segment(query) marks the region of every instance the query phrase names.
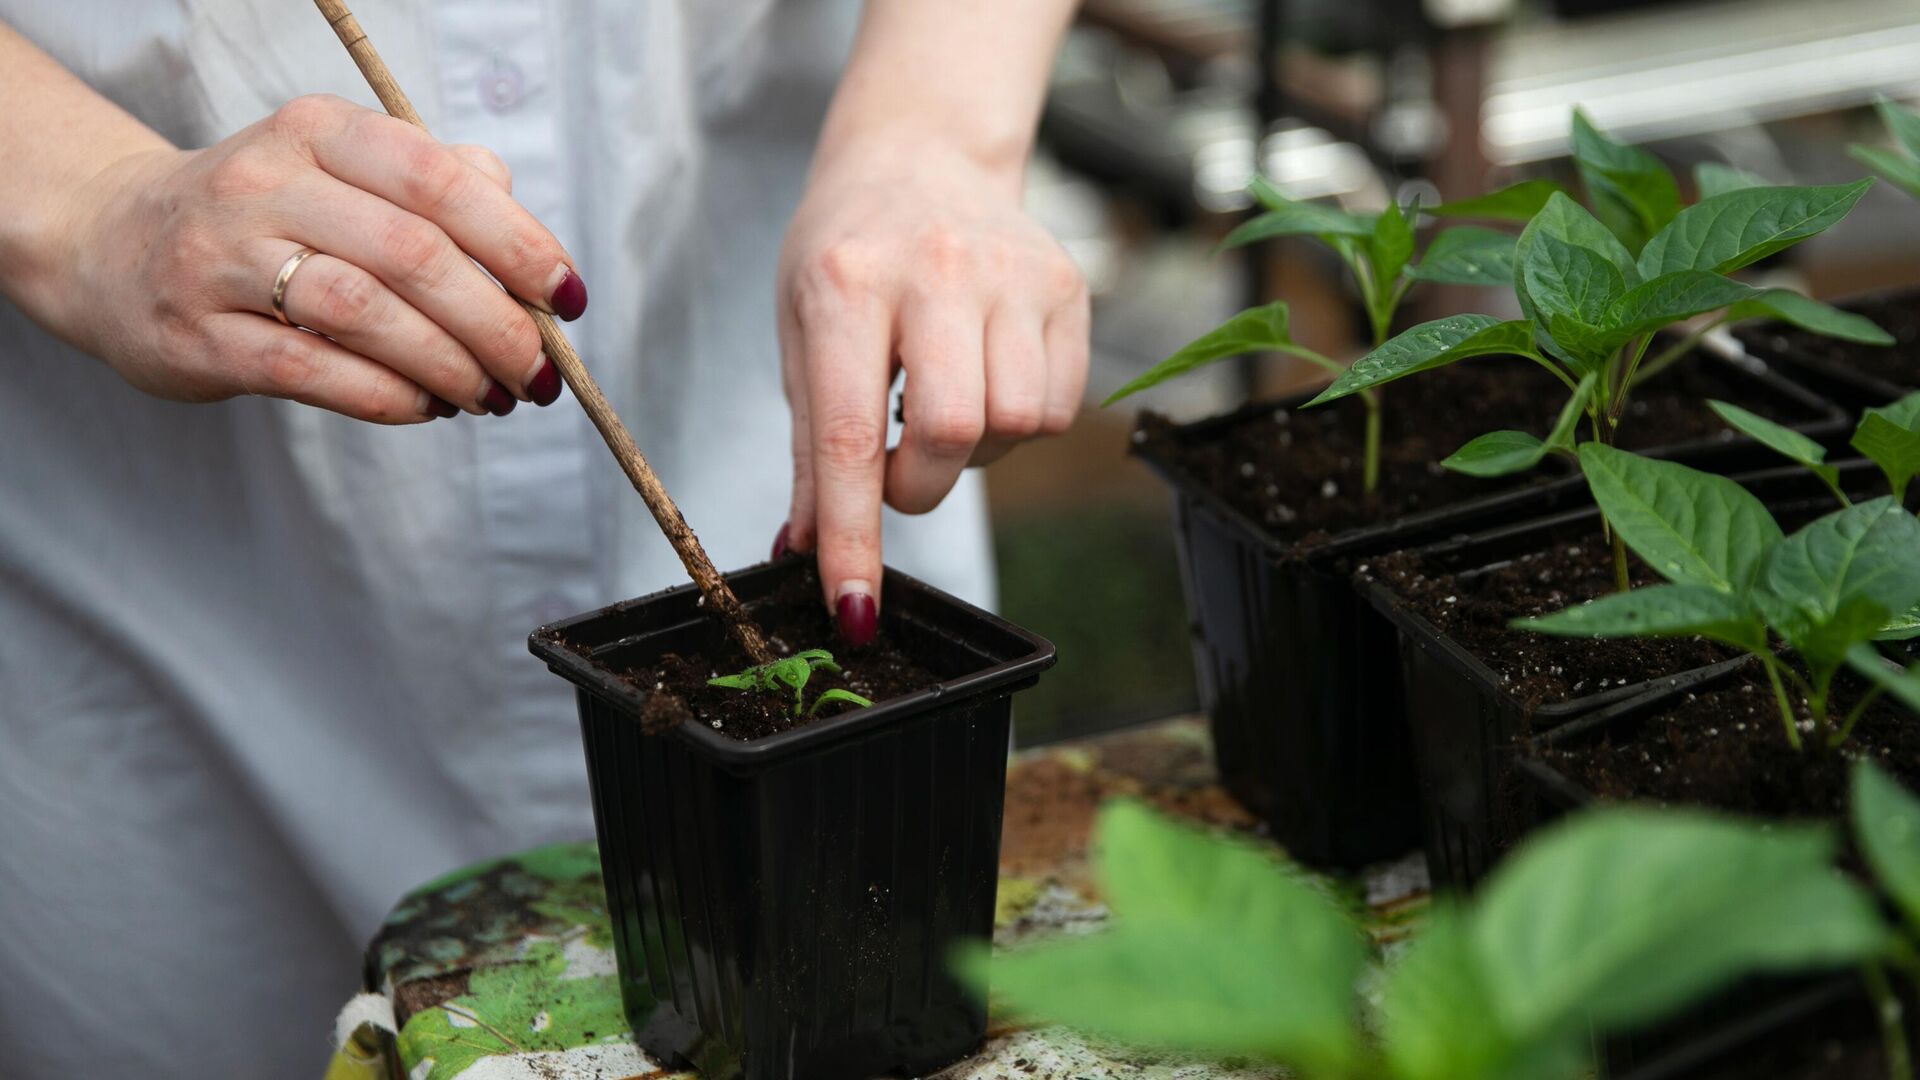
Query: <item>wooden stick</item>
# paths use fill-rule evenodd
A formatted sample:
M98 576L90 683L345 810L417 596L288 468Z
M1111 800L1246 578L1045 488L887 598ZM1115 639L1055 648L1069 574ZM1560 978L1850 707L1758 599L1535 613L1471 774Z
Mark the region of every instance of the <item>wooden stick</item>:
M712 610L755 663L764 664L774 659L759 631L705 553L699 541L560 328L554 317L525 299L519 300L536 325L544 348L659 525ZM314 0L388 113L423 130L427 128L343 0Z

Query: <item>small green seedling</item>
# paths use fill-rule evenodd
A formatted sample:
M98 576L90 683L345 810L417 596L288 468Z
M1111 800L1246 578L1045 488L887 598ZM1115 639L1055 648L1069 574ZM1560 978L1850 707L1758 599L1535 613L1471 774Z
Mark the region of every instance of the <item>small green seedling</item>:
M710 679L707 685L758 693L783 694L790 689L793 695L792 716L801 716L804 705L803 692L814 671L823 670L838 673L841 669L828 650L812 649L762 665L751 667L735 675L721 676ZM847 690L833 688L819 693L811 707L805 707L805 715L813 716L823 704L842 702L867 708L874 704L871 700Z
M1617 537L1669 583L1616 594L1545 616L1513 621L1514 628L1574 637L1707 637L1756 656L1769 677L1789 744L1802 746L1789 682L1830 748L1842 744L1867 706L1888 688L1880 678L1839 723L1831 723L1829 706L1834 678L1844 665L1862 669L1879 658L1872 641L1914 636L1913 615L1920 602L1920 522L1891 496L1846 506L1786 536L1759 499L1731 479L1589 442L1577 454L1595 498ZM1798 667L1773 652L1770 634L1790 648Z
M1400 304L1416 282L1500 287L1511 282L1515 235L1479 226L1459 226L1440 231L1415 263L1415 227L1421 208L1391 205L1378 214L1357 213L1322 204L1289 199L1264 178L1255 178L1250 189L1265 211L1232 231L1221 244L1226 249L1284 236L1309 236L1332 250L1347 267L1368 317L1376 349L1385 342ZM1187 372L1229 357L1259 352L1277 352L1303 359L1337 376L1346 371L1346 366L1291 339L1288 306L1280 301L1242 311L1216 329L1190 343L1108 397L1106 406ZM1432 215L1525 221L1559 188L1547 181L1530 181L1480 198L1442 205L1424 212ZM1368 495L1378 489L1382 408L1378 393L1367 391L1361 396L1367 410L1362 485Z
M1609 140L1576 112L1574 119L1574 153L1595 212L1554 191L1519 236L1513 255L1512 285L1522 318L1509 320L1474 313L1450 316L1407 329L1359 359L1310 405L1371 392L1388 382L1478 356L1521 356L1538 364L1567 386L1576 424L1557 423L1546 441L1519 431L1498 432L1472 440L1442 464L1475 476L1498 476L1529 469L1550 454L1573 455L1578 418L1584 415L1593 442L1614 445L1634 388L1685 357L1714 328L1739 319L1768 316L1823 335L1866 344L1891 345L1893 338L1868 320L1785 289L1752 287L1727 276L1827 229L1847 214L1872 182L1813 187L1759 186L1729 169L1703 176L1701 188L1715 193L1682 210L1673 176L1651 154ZM1617 585L1627 588L1625 550L1614 544ZM1667 329L1677 332L1672 344L1656 352L1651 345Z
M1564 1080L1593 1074L1589 1051L1596 1037L1647 1025L1749 974L1812 971L1873 962L1886 946L1884 924L1867 890L1832 870L1837 839L1824 826L1740 821L1702 812L1623 807L1584 812L1539 833L1497 869L1469 901L1439 900L1409 943L1386 960L1376 956L1344 907L1323 886L1269 851L1178 824L1131 802L1104 806L1093 851L1112 921L1106 929L995 955L984 945L963 946L957 965L968 983L1023 1017L1061 1022L1091 1034L1137 1045L1275 1062L1314 1080Z
M1920 115L1886 100L1877 103L1878 112L1897 149L1859 144L1849 146L1849 153L1879 176L1915 197L1920 199Z

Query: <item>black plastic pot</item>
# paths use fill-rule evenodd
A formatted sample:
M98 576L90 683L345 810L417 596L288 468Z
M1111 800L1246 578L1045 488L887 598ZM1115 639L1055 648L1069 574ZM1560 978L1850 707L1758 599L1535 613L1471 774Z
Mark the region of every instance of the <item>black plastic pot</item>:
M693 1067L712 1080L857 1080L891 1071L922 1076L971 1052L984 1037L985 1011L945 971L949 950L960 940L988 941L992 931L1011 698L1055 661L1051 643L889 568L885 573L883 631L918 662L946 678L935 687L763 739L739 742L697 723L645 735L639 720L648 693L615 672L652 663L665 652L712 648L720 632L688 585L536 630L529 649L576 688L625 1012L641 1047L663 1062ZM749 608L802 564L793 559L729 575L729 581Z
M1920 389L1920 367L1916 367L1912 380L1894 381L1825 357L1808 354L1800 345L1808 333L1775 321L1745 324L1732 330L1734 339L1747 354L1783 371L1790 377L1850 410L1882 405ZM1847 310L1870 315L1872 307L1920 304L1920 290L1907 288L1860 295L1839 305ZM1905 341L1894 347L1914 349L1917 343ZM1863 350L1875 346L1851 346Z
M1408 606L1388 583L1374 580L1362 586L1369 602L1396 630L1401 685L1426 833L1425 848L1434 882L1463 889L1476 883L1536 821L1526 793L1515 787L1513 753L1521 739L1550 731L1620 703L1654 702L1691 689L1739 665L1739 659L1689 671L1657 673L1645 682L1607 688L1579 698L1530 706L1506 690L1497 672ZM1418 553L1423 562L1439 570L1465 576L1482 573L1528 553L1573 540L1599 537L1600 514L1591 506L1428 546ZM1740 482L1762 498L1794 508L1816 505L1831 499L1820 482L1796 466L1749 473ZM1872 483L1872 468L1861 461L1841 464L1843 482Z
M1406 726L1396 630L1353 590L1352 568L1366 558L1591 503L1580 477L1514 488L1304 545L1277 538L1175 463L1156 455L1149 444L1134 451L1172 487L1173 516L1202 707L1209 716L1219 774L1230 793L1267 822L1275 838L1293 857L1315 865L1356 866L1404 852L1421 841L1421 807ZM1833 437L1847 422L1832 404L1754 363L1710 355L1742 372L1773 399L1815 417L1795 427L1812 438ZM1650 454L1725 473L1768 467L1779 460L1747 440L1708 438L1657 450ZM1310 392L1181 426L1175 437L1188 442L1204 441L1253 416L1297 407L1313 396Z

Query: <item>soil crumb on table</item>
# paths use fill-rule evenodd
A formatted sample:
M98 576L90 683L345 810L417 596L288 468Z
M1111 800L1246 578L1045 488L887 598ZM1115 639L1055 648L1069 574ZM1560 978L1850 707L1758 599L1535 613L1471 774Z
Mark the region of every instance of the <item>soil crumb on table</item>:
M1146 412L1136 439L1142 450L1181 469L1280 540L1312 545L1337 534L1568 475L1557 458L1526 474L1498 479L1476 478L1442 468L1438 463L1478 435L1506 428L1544 436L1568 397L1566 387L1532 362L1509 357L1470 360L1382 387L1383 429L1380 482L1373 497L1361 495L1365 408L1356 397L1318 408L1259 410L1206 438L1192 438L1165 417ZM1727 400L1781 423L1794 424L1818 418L1810 411L1790 407L1756 383L1696 354L1635 392L1622 425L1620 446L1637 451L1703 439L1733 440L1736 436L1704 405L1707 399Z
M1569 700L1731 659L1734 650L1702 639L1597 639L1553 636L1509 629L1509 620L1549 614L1614 592L1612 554L1596 527L1592 540L1563 542L1478 572L1452 573L1436 567L1417 552L1399 552L1370 561L1362 576L1387 583L1416 612L1468 650L1503 679L1505 688L1528 707ZM1636 587L1660 581L1635 559L1632 578Z
M706 685L711 677L736 674L752 665L747 655L729 638L711 653L666 654L653 666L619 672L622 678L648 695L641 718L648 731L659 731L680 723L702 723L729 737L744 741L785 732L859 707L831 701L810 718L804 713L824 690L845 689L879 703L935 685L943 678L921 665L894 643L883 622L880 634L866 646L854 648L842 641L825 607L816 568L809 564L803 572L789 577L771 595L746 605L776 655L785 657L816 647L830 650L842 671L815 670L805 687L802 715L794 716L792 693L764 694Z

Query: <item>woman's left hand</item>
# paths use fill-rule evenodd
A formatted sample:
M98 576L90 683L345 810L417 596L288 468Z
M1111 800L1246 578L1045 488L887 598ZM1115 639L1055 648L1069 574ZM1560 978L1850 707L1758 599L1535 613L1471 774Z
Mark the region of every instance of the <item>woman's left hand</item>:
M1083 278L1058 243L1020 208L1020 170L989 170L962 154L896 143L888 146L823 148L781 254L777 296L784 385L792 414L794 481L789 519L776 546L818 551L821 580L844 635L857 642L872 636L881 570L881 502L905 513L927 513L947 495L965 467L991 462L1024 438L1066 431L1078 409L1088 373L1089 298ZM901 440L891 452L886 447L890 383L901 368L906 372Z

